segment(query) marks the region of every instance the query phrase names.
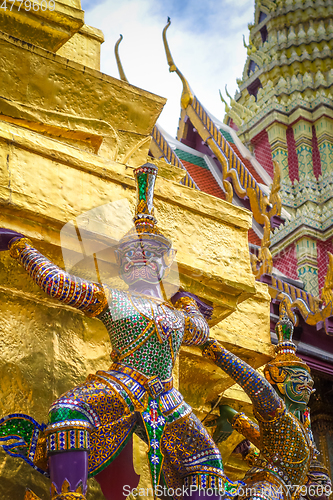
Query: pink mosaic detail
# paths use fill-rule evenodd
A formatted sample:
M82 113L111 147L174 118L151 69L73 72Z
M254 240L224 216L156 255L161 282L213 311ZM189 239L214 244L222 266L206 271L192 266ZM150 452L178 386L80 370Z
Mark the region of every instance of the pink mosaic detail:
M232 118L229 118L228 122L228 126L230 127L236 131L238 131L238 126L233 122Z
M271 148L266 130L264 130L253 139L252 138L252 143L254 146L254 153L256 158L261 165L273 179L274 173L274 168L272 158Z
M282 250L278 255L274 257L273 262L274 267L289 277L296 280L298 279L297 266L297 262L295 245L293 244L288 247Z

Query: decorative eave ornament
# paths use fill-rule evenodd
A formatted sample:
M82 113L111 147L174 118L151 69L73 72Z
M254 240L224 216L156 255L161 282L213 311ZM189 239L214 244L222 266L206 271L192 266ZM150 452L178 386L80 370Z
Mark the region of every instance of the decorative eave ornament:
M122 40L123 40L123 36L124 35L120 34L119 38L116 43L115 46L114 50L119 74L121 80L126 82L129 83L124 71L121 61L119 53L119 46Z
M186 109L193 101L194 97L191 91L189 84L186 79L175 64L169 48L168 42L166 36L166 32L169 27L171 23L170 17L168 17L166 26L164 27L162 36L166 54L167 60L169 67L169 72L176 72L181 80L183 85L183 89L181 99L181 104L183 109Z

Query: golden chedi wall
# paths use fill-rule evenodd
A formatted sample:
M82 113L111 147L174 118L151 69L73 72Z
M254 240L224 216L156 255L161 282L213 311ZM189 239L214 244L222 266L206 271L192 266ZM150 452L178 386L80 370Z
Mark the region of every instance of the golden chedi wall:
M165 103L164 99L99 72L100 45L104 37L99 30L84 25L84 14L77 0L55 1L54 11L30 13L16 7L0 13L0 70L2 75L0 105L0 225L24 234L31 239L37 248L54 262L64 267L59 232L65 224L91 209L124 198L134 208L135 186L131 170L147 161L151 131ZM221 200L179 184L184 172L158 161L160 170L155 193L155 204L160 227L173 240L177 255L181 286L213 304L212 333L230 349L255 366L261 366L271 355L269 324L269 297L265 285L255 282L250 266L247 233L252 221L250 213ZM48 407L60 394L84 380L87 374L109 366L110 345L106 331L101 323L44 295L5 251L0 256L0 417L13 413L27 413L40 422L47 420ZM181 390L200 417L205 416L220 393L225 391L226 401L250 411L250 406L242 392L232 387L232 381L210 363L201 359L199 348L185 347L175 374ZM49 481L21 461L10 457L0 450L0 496L2 500L21 499L27 486L42 498L48 498ZM141 484L149 485L143 447L136 438L134 463L138 473L142 474ZM225 462L242 437L234 436L222 446ZM115 276L115 256L111 253L105 261L105 276ZM91 480L88 499L103 499L96 481Z

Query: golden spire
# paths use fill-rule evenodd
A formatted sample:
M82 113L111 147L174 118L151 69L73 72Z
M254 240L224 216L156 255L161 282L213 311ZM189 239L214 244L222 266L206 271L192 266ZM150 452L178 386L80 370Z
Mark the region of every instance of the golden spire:
M251 118L254 114L254 112L249 109L238 102L237 102L232 98L227 89L227 85L225 85L225 91L227 96L230 100L231 109L232 107L240 117L242 121L243 123L243 121L247 116Z
M120 58L119 53L119 45L121 42L123 38L122 34L120 34L120 36L115 45L115 46L114 50L117 64L119 75L121 80L127 82L128 84L128 81L124 72Z
M225 90L227 97L231 100L229 101L233 101L233 99L229 93L228 92L227 87L227 83L225 86Z
M175 64L172 57L167 40L166 36L166 32L170 25L172 20L168 17L167 23L163 30L163 41L170 72L176 72L180 78L182 82L183 88L181 99L181 104L184 109L186 109L188 105L192 103L193 99L193 95L190 89L190 87L187 81L183 75L179 70Z
M221 100L225 105L225 109L226 115L230 117L238 127L241 127L243 123L243 119L241 117L235 109L229 107L229 106L223 97L223 96L220 89L219 92Z
M250 56L256 52L256 48L252 43L250 35L249 37L249 44L247 44L245 40L245 36L243 33L243 44L244 46L247 50L247 54Z

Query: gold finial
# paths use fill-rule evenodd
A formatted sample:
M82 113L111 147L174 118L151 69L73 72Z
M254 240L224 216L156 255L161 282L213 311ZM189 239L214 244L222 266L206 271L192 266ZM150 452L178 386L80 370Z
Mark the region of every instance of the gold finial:
M283 317L284 315L288 316L288 317L293 324L294 326L298 326L299 320L294 310L297 305L297 300L293 302L292 301L290 297L284 292L280 292L276 298L278 300L280 300L279 311L279 318Z
M225 111L227 114L230 110L230 108L228 104L223 97L223 96L220 89L219 88L219 93L221 101L225 104Z
M220 91L220 95L222 102L224 102L226 106L226 112L233 120L236 125L241 126L244 120L248 118L252 118L254 113L244 106L238 102L236 102L234 98L232 98L227 89L227 85L225 85L225 91L227 96L230 100L230 107L225 103Z
M250 35L249 37L249 44L247 44L245 40L245 36L243 33L243 44L246 49L247 49L247 53L250 57L250 55L255 53L256 52L256 48L252 43Z
M333 294L332 290L333 286L333 255L329 252L328 251L329 262L324 284L321 295L321 299L325 302L326 306L327 307L330 303L332 306L333 300Z
M187 81L183 75L176 66L174 62L171 54L166 36L166 32L169 27L171 23L170 17L168 17L166 26L164 27L162 37L163 35L163 41L170 72L176 72L180 78L182 82L183 86L183 90L181 100L181 106L185 109L192 103L193 99L193 95L190 89L190 87Z
M274 168L274 176L270 194L269 201L272 206L272 208L269 213L270 219L274 215L280 216L282 208L282 203L280 195L281 181L281 171L279 163L275 160L273 160Z
M122 34L120 34L120 36L115 45L115 46L114 50L117 64L119 75L121 80L127 82L128 84L128 81L124 72L120 58L119 53L119 46L123 38Z
M227 83L225 86L225 91L228 98L232 101L233 100L231 96L228 92L227 87Z
M230 107L224 99L222 95L221 91L219 91L221 100L225 105L225 111L227 116L229 116L238 127L241 127L243 123L243 119L239 116L237 110L232 107ZM231 197L231 200L227 200L227 201L231 201L232 199Z

